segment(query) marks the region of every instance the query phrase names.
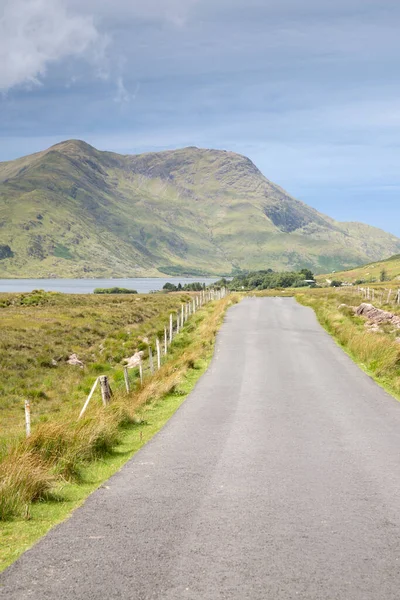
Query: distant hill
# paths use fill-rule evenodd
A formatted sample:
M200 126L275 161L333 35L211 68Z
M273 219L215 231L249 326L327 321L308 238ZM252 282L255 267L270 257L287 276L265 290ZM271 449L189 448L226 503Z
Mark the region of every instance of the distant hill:
M362 281L368 283L378 281L380 281L380 277L383 270L388 281L400 280L400 254L384 260L366 264L346 271L338 271L319 276L317 280L321 283L327 280L337 280L345 282L354 283L357 281Z
M400 252L400 240L394 236L369 226L357 223L339 223L289 196L285 191L265 178L249 159L231 152L193 148L131 156L99 151L82 141L69 140L40 153L0 164L0 276L48 277L132 276L170 274L229 274L240 269L296 269L308 267L318 272L342 269Z

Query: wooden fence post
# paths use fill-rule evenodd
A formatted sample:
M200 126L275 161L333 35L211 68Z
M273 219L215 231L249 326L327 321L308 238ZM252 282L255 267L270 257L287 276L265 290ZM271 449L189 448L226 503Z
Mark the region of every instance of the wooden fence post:
M164 353L165 357L167 355L168 347L167 330L166 326L165 328L164 326Z
M110 403L112 395L112 393L107 376L100 376L99 379L100 384L101 388L101 393L102 397L103 405L106 406Z
M184 304L182 304L181 307L181 322L183 328L184 322Z
M29 437L31 433L31 419L30 404L29 400L25 400L25 419L26 433L26 437Z
M82 409L78 418L78 420L82 417L85 412L90 401L97 386L98 382L98 378L97 378L94 383L87 399Z
M173 337L173 316L174 315L170 314L170 318L169 333L169 342L172 343Z
M131 392L130 391L129 377L128 372L128 367L126 366L124 366L124 377L126 389L127 393Z
M159 339L157 337L156 342L157 360L157 365L159 371L161 367L161 352Z
M143 367L141 359L139 365L139 369L140 381L142 387L143 385Z
M154 366L152 350L151 346L149 345L148 349L149 351L149 363L151 375L155 374L154 373Z
M181 312L177 311L177 334L179 334L180 330L180 313Z

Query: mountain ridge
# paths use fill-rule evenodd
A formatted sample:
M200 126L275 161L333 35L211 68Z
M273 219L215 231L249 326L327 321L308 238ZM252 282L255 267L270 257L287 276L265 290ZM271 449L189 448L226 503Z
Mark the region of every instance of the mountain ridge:
M311 268L318 272L347 268L400 253L400 240L393 235L361 223L340 223L286 193L281 187L267 179L248 157L225 150L213 150L193 147L134 155L123 155L99 150L81 140L66 140L38 153L0 164L0 248L10 248L0 254L0 276L132 276L189 273L228 274L239 270L269 267L276 269Z

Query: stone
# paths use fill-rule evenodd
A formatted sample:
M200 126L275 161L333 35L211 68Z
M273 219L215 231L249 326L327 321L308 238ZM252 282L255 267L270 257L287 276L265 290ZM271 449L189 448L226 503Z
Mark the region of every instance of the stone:
M135 367L139 366L140 363L144 354L144 352L143 351L139 351L129 358L124 359L124 361L129 369L135 368Z
M80 360L79 359L76 354L71 354L68 360L67 359L67 363L73 366L78 366L81 368L85 367L84 366L83 362Z

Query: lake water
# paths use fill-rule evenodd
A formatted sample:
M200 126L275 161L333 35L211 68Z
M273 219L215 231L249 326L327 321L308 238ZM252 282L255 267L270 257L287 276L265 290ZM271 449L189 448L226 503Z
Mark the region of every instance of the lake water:
M119 287L137 290L138 293L148 293L151 291L161 290L166 282L170 282L175 284L182 283L181 284L197 282L205 283L207 285L217 281L217 278L188 278L170 277L168 278L142 278L120 279L0 279L0 293L23 292L30 292L38 289L42 290L74 294L83 294L92 293L95 288L104 288Z

